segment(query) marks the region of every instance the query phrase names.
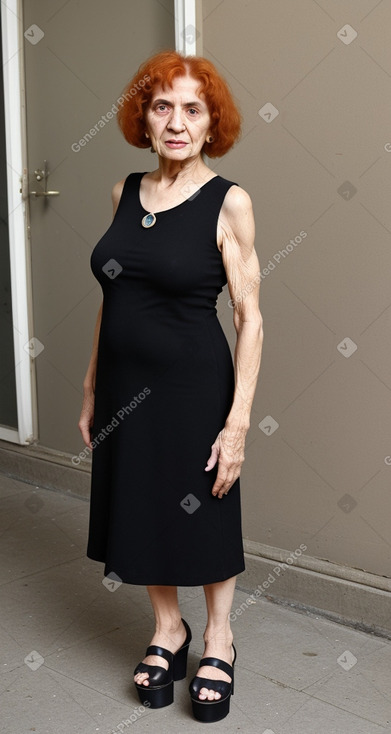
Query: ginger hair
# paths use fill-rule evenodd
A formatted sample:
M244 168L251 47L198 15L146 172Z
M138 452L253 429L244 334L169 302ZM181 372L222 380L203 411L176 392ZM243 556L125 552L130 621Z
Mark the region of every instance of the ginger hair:
M208 157L213 158L222 156L233 146L240 136L241 124L241 115L226 81L220 75L213 64L204 57L192 56L185 56L173 50L165 50L147 59L139 68L137 72L126 86L119 100L123 100L117 113L117 120L122 133L129 144L142 148L151 148L151 143L145 136L146 127L145 114L157 86L172 86L173 79L188 74L199 81L198 95L203 94L211 118L210 127L213 142L204 144L202 151L207 153Z

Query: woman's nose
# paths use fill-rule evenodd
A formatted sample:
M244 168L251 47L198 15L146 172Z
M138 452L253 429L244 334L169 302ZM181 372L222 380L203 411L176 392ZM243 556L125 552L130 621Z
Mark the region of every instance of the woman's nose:
M184 126L183 115L182 111L174 109L171 115L169 122L169 126L173 129L178 131L183 130Z

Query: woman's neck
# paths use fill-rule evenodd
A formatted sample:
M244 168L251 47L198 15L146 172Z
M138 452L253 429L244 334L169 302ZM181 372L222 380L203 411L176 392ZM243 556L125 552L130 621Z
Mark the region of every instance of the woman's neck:
M182 186L191 181L195 183L202 183L210 177L211 169L205 164L200 156L183 161L175 161L159 156L159 168L149 174L152 179L162 188L168 188L173 185L177 188L178 185Z

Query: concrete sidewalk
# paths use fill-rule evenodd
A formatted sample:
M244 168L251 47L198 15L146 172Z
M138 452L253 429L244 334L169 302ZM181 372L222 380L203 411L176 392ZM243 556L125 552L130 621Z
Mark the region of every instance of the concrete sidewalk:
M207 731L247 734L374 734L391 731L391 642L308 614L295 612L261 599L252 604L244 604L249 594L236 589L233 611L243 605L243 612L231 623L238 655L235 667L235 690L228 718L207 726L193 720L187 686L197 669L203 646L202 635L206 617L202 587L179 589L182 614L193 630L187 679L175 683L175 704L160 710L142 709L132 682L132 669L143 658L153 632L153 617L145 587L121 584L113 592L102 583L104 566L85 557L89 506L85 501L36 487L0 475L1 537L1 630L2 670L0 731L9 734L83 734L129 732L165 733Z

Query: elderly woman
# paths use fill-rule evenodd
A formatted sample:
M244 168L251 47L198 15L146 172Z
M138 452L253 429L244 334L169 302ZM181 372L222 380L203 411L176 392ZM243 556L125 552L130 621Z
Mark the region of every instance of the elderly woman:
M202 57L185 57L173 51L164 51L147 60L123 92L117 120L128 143L157 153L157 167L152 172L133 172L113 187L114 220L91 254L91 268L103 290L103 302L98 315L90 363L84 381L84 398L79 425L85 444L93 449L88 557L105 563L106 584L125 583L146 585L153 609L156 629L145 657L134 670L134 681L141 701L157 709L173 702L173 682L185 677L191 631L178 606L177 586L204 586L207 614L203 657L189 688L195 718L202 721L216 721L228 715L236 655L229 618L237 574L244 570L239 477L262 352L262 320L259 308L259 263L254 247L254 222L250 197L238 184L221 177L205 164L204 153L211 159L225 154L240 136L240 115L227 85L210 62ZM216 312L216 299L227 282L237 338L234 361Z

